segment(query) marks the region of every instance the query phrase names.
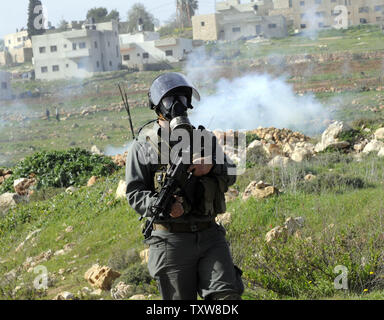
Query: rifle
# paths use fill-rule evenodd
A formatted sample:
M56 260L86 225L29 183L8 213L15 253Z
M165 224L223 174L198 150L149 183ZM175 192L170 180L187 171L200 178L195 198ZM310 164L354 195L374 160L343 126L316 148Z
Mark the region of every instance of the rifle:
M130 125L131 130L133 138L134 139L135 139L135 135L133 127L132 119L130 111L130 109L128 101L127 94L125 90L126 89L122 89L120 84L118 84L118 86L124 105L124 106L128 114ZM124 95L123 93L124 90Z
M189 182L192 176L192 172L188 173L187 170L191 164L184 164L182 161L182 157L180 157L176 163L171 163L171 164L166 173L165 180L163 184L162 188L156 197L156 201L150 209L151 211L151 217L147 221L143 231L142 231L145 239L149 238L153 229L153 224L155 220L164 219L168 217L170 213L171 207L175 200L175 196L179 188L180 188L188 182ZM143 218L142 216L140 220Z

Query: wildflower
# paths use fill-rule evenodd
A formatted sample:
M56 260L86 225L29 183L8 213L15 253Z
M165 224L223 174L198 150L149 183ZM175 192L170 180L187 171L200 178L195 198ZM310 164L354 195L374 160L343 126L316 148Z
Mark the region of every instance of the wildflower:
M368 273L371 275L372 275L375 273L373 272Z
M368 292L368 289L365 289L362 291L367 292Z

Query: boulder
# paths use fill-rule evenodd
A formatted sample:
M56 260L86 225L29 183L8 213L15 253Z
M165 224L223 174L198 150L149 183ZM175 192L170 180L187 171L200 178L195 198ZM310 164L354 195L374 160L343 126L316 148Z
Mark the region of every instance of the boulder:
M375 139L371 141L364 147L364 148L362 152L366 154L373 152L379 152L380 150L380 149L384 148L384 142Z
M278 239L280 239L284 241L286 240L288 233L287 229L283 227L279 226L277 226L268 232L265 237L266 242L269 243Z
M296 162L302 162L303 160L307 160L311 158L313 154L313 152L309 149L304 148L300 147L297 147L291 155L291 159Z
M115 198L118 199L126 199L127 185L126 181L124 180L120 180L116 192Z
M375 138L375 139L379 140L383 140L384 138L384 128L380 128L376 130L374 134Z
M316 176L312 174L307 174L304 178L305 181L311 181L317 178L316 177Z
M72 293L68 292L63 292L61 293L60 293L53 298L53 300L74 300L75 298L75 297Z
M13 186L16 193L22 196L28 196L29 194L29 188L34 185L36 181L35 179L21 178L16 180L15 179Z
M1 195L0 196L0 217L5 215L10 209L14 207L18 204L22 202L27 202L27 198L16 193L5 193Z
M268 164L268 166L273 167L285 167L289 164L290 160L288 157L277 155L279 156L275 156Z
M100 265L96 264L95 264L85 273L84 277L93 287L104 290L110 290L112 284L114 280L121 276L121 274L120 273L113 270L109 267L105 266L101 267Z
M94 144L91 148L91 153L95 155L103 155L103 154L99 148L95 145Z
M247 186L243 194L242 200L246 200L251 197L256 197L254 198L261 199L266 198L271 196L279 194L279 190L273 186L269 184L266 184L262 181L259 182L253 181Z
M379 158L380 157L384 157L384 148L381 148L378 153Z
M96 176L92 176L88 181L87 186L90 187L94 185L97 181L97 177Z
M65 191L66 193L71 195L78 190L78 189L72 186L68 187Z
M111 289L111 297L116 300L121 300L127 298L131 293L133 289L133 286L131 285L126 284L123 282L119 282L115 287Z
M348 147L350 144L346 141L341 141L337 138L339 137L341 133L346 132L352 130L349 126L344 123L339 121L335 121L323 132L321 140L315 147L315 151L318 152L324 151L326 148L331 147L337 149L342 149Z

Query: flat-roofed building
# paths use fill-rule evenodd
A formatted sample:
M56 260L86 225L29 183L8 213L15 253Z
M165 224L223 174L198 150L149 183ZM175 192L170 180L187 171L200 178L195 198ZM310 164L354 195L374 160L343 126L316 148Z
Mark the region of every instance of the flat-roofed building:
M36 79L50 80L79 77L79 78L90 77L99 72L114 71L119 70L121 66L121 61L119 37L118 33L117 22L112 21L110 22L95 24L84 24L82 28L58 33L49 33L32 37L35 73Z

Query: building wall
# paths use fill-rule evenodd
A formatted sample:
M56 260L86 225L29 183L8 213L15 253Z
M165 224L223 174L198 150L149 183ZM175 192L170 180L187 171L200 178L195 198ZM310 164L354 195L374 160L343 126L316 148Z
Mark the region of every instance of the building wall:
M171 63L178 62L185 58L187 54L193 50L193 43L192 39L174 38L131 43L122 45L121 49L122 61L123 64L131 68L137 68L142 69L143 65L160 63L165 61Z
M206 15L200 15L192 17L193 39L196 40L214 41L218 39L218 30L219 28L218 23L218 19L217 14L210 14Z
M5 47L9 50L25 47L32 47L32 45L31 41L28 37L28 33L26 29L22 31L5 35L4 38L4 43Z
M12 98L11 79L11 74L7 72L0 71L0 100L10 99Z
M284 3L284 0L273 0L276 9L270 11L270 15L275 15L280 14L284 15L287 19L292 21L294 27L297 29L320 28L325 27L338 27L342 12L338 8L337 12L335 7L342 6L346 8L347 22L342 25L354 26L367 23L372 24L384 23L384 0L292 0Z
M75 30L58 33L48 34L32 37L35 72L36 79L52 80L59 79L77 77L89 77L98 72L111 71L119 70L121 62L120 45L117 30L83 30Z

